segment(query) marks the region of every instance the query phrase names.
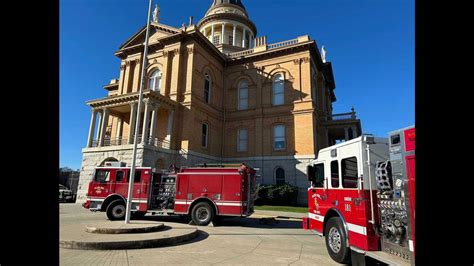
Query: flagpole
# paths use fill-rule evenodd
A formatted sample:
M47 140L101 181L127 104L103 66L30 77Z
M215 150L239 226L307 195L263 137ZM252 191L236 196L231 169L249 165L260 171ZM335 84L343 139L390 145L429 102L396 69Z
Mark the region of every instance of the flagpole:
M135 175L135 169L137 150L138 136L141 120L141 108L143 99L143 90L145 83L145 75L147 64L148 47L149 31L150 27L151 15L152 4L153 0L149 0L149 5L147 22L145 42L144 51L142 60L141 77L141 82L140 86L138 104L138 108L135 129L133 152L131 166L127 201L126 213L125 220L125 224L129 224L130 222L133 192L133 186ZM145 136L142 133L142 140Z

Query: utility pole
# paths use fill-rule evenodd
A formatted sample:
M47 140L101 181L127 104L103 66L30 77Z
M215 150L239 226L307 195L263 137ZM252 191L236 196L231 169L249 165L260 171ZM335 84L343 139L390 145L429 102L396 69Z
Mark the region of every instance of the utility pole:
M133 151L130 176L129 183L127 202L125 221L125 225L130 223L131 212L133 193L133 187L135 175L137 150L138 136L141 120L141 107L143 99L143 90L145 83L145 75L147 63L148 45L150 24L151 18L151 14L152 4L153 0L149 0L149 5L147 22L145 42L144 45L144 51L142 61L141 81L139 93L137 116L136 121L135 130ZM143 135L142 138L146 136Z

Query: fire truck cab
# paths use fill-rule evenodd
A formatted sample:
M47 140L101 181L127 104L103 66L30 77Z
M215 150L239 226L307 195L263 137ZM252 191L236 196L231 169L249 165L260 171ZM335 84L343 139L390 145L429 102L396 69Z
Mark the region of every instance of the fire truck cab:
M351 263L351 254L361 254L389 264L404 265L414 261L414 127L390 133L390 138L377 138L371 135L363 135L359 137L321 150L317 158L308 168L308 178L311 184L308 190L308 217L303 218L303 228L325 237L327 250L332 259L340 263Z
M141 217L148 213L155 215L190 215L194 223L198 225L207 225L217 216L250 216L253 212L256 185L255 176L255 170L242 164L229 166L208 166L174 169L158 172L149 167L137 167L133 184L132 213L133 217ZM109 219L114 220L124 219L126 210L126 203L128 196L130 169L118 163L113 163L108 166L95 168L94 179L90 183L86 201L83 206L93 211L99 211L106 212Z

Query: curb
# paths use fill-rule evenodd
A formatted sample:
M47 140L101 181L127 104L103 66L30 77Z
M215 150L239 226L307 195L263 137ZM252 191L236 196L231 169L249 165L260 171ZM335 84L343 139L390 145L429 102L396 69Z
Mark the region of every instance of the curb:
M86 227L85 231L89 233L104 234L128 234L147 233L161 231L165 229L166 228L163 224L159 224L157 225L148 227L136 228L101 228L90 226L86 226Z
M93 250L112 250L135 249L155 248L157 247L172 246L182 242L187 241L193 239L198 236L199 230L195 229L190 233L186 234L172 237L153 239L140 240L130 241L94 242L90 242L72 241L64 240L60 241L59 246L61 248L70 249Z

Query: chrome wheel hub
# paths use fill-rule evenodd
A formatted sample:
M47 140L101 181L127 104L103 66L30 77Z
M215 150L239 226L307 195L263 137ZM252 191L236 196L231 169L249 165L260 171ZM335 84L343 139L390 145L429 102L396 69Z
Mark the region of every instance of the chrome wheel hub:
M199 207L201 208L198 208L196 213L198 214L196 215L198 220L202 222L206 221L207 220L209 216L209 212L208 212L207 208L203 207Z
M120 205L117 206L116 206L112 209L112 213L114 217L121 217L123 216L125 211L125 207Z
M339 252L341 249L341 236L338 230L334 227L332 228L331 228L329 232L328 237L329 246L334 253L339 253Z

